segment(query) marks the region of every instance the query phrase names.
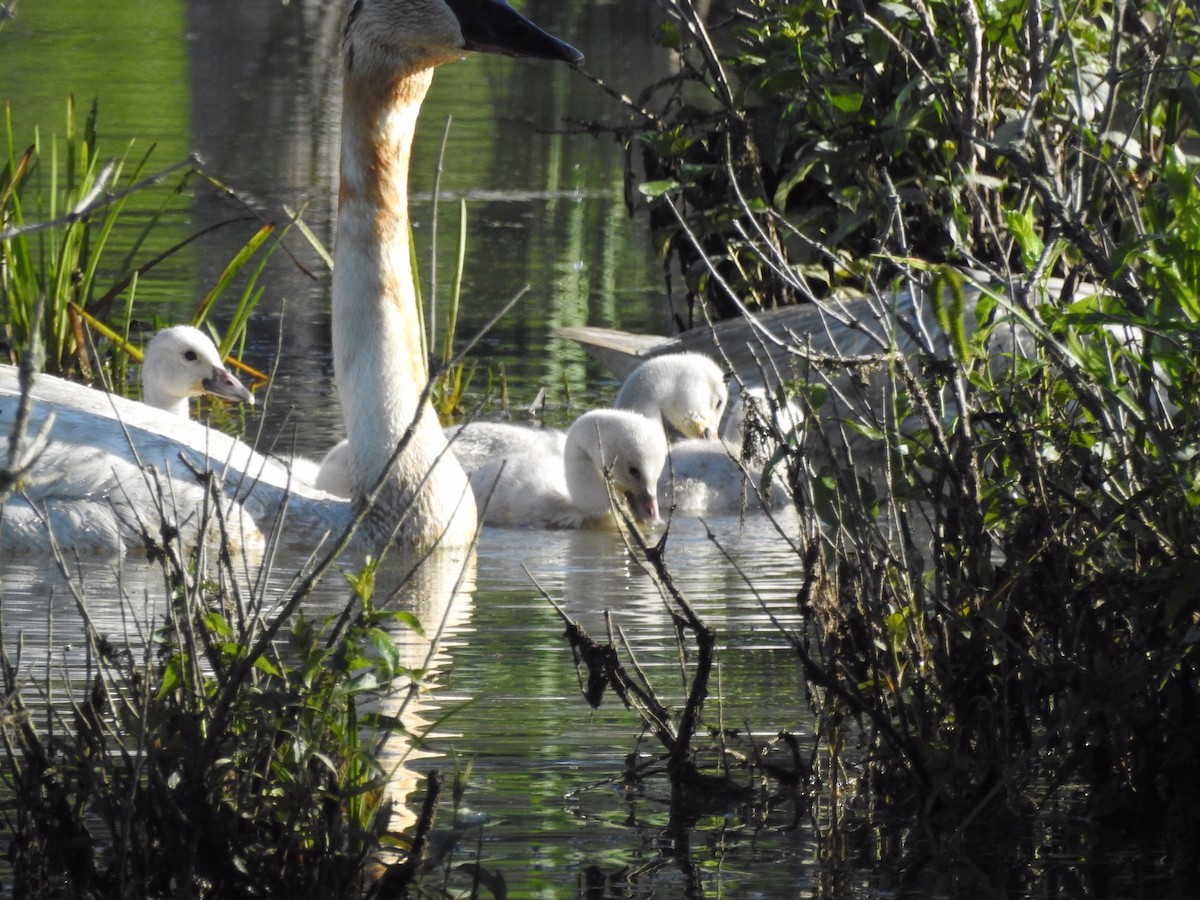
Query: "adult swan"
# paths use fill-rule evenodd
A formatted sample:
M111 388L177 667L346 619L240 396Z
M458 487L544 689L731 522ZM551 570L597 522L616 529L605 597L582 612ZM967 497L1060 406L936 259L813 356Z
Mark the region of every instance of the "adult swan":
M347 15L343 48L344 90L337 235L332 317L335 370L352 453L349 469L353 503L361 508L374 489L375 501L364 525L367 544L378 546L397 534L405 543L465 545L477 526L475 505L465 474L449 451L431 406L420 397L427 380L410 261L407 183L410 153L418 111L431 82L433 68L473 50L578 63L583 55L526 20L501 0L356 0ZM215 470L224 471L224 484L264 534L272 527L286 500L287 531L337 530L351 519L350 504L290 484L281 467L214 432L189 430L101 395L72 402L83 389L40 376L33 392L40 416L54 410L53 441L102 447L117 458L139 461L169 468L176 479L190 477L178 462L181 457L207 456ZM121 467L101 466L104 480L95 502L120 493ZM13 394L17 380L12 373L0 378L0 394ZM15 403L0 403L0 422L11 425ZM390 459L402 445L397 461L384 479ZM38 479L36 464L29 479Z

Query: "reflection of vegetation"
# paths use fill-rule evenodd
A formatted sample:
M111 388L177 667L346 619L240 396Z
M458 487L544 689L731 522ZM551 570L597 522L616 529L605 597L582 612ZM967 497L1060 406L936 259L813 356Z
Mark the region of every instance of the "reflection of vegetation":
M798 390L810 413L800 434L779 435L778 466L791 472L808 577L799 599L806 625L789 635L820 717L815 743L823 795L838 832L861 831L859 813L886 809L916 824L902 840L880 837L872 852L926 860L934 839L1005 822L1068 797L1093 825L1076 836L1079 857L1102 857L1105 835L1120 832L1123 849L1167 856L1168 868L1187 878L1195 868L1200 806L1200 671L1193 656L1200 614L1194 561L1200 557L1196 334L1200 311L1200 160L1193 156L1200 110L1200 76L1193 67L1200 26L1183 4L1103 4L1082 9L1042 3L980 7L943 1L869 6L763 0L739 7L752 15L702 22L690 0L677 0L662 39L680 52L680 73L648 91L643 103L658 103L638 139L650 178L644 185L660 249L682 264L693 301L715 314L813 299L852 284L884 318L900 288L935 297L948 354L914 332L914 352L886 354L886 408L852 422L818 403L826 392ZM1031 348L998 366L988 342L1015 323ZM1004 286L973 301L953 266L987 269L984 281ZM860 740L868 749L862 760L846 752Z

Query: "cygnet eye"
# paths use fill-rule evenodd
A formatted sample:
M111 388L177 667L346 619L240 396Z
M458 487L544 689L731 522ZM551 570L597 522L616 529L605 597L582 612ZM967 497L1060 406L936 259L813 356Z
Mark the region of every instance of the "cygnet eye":
M188 362L196 361L198 357L197 353L193 350L188 350L184 353L184 357Z

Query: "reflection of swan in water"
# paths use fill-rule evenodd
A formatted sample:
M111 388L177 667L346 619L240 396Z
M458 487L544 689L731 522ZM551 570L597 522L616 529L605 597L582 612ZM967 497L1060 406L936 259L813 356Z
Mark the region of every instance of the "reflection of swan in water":
M21 667L45 669L53 688L27 677L16 684L33 711L35 725L59 714L65 701L85 704L98 679L94 636L105 635L125 651L122 661L104 671L105 701L117 709L129 704L146 715L173 705L144 705L144 681L119 677L124 665L139 666L146 641L180 617L168 615L174 604L202 603L212 598L203 573L187 573L182 580L164 577L164 566L138 558L123 560L119 567L102 558L65 559L67 572L39 555L3 557L5 642L21 637ZM387 782L368 766L362 774L386 816L391 812L390 830L398 831L411 824L415 816L403 802L409 793L420 788L421 752L415 739L445 713L438 709L440 687L455 647L461 647L472 616L476 570L475 555L433 551L412 571L408 570L417 553L389 554L376 571L374 630L384 631L395 644L396 655L379 661L395 667L396 680L371 693L349 673L339 681L357 704L364 752L375 752ZM253 611L271 610L272 618L296 588L295 573L309 565L308 553L281 554L260 569L230 575L242 583L242 598L255 597L236 616L226 607L233 639L248 649L260 637L264 623ZM313 623L311 633L322 634L321 620L331 623L347 612L359 612L342 579L332 572L302 603L303 614ZM261 733L245 738L243 760L252 746L263 748L274 730L284 743L303 740L303 732L290 732L296 717L283 716ZM298 687L269 677L249 680L241 697L257 708L252 694L293 698ZM422 627L408 627L406 618L386 615L397 610L414 615ZM277 651L294 663L296 648L267 649L273 660ZM130 756L123 757L131 772L146 764ZM77 734L78 721L63 723L69 733ZM101 731L108 726L99 718L91 725ZM159 746L158 760L172 751ZM221 738L209 734L210 747ZM329 709L313 716L336 715ZM108 770L123 766L119 759Z
M466 544L475 530L473 500L462 468L445 451L445 442L430 405L419 397L426 379L410 263L407 194L409 156L419 108L430 83L433 68L471 49L576 62L581 54L535 27L503 3L478 3L462 21L440 0L381 1L353 4L346 23L341 174L332 312L335 366L350 443L352 494L360 505L382 478L363 530L370 545L384 544L396 534L413 543ZM353 505L292 485L287 468L260 456L244 445L198 426L191 430L98 398L40 377L34 391L41 417L52 408L58 416L49 437L119 454L128 466L99 474L107 481L137 477L135 459L173 468L177 482L188 475L175 462L181 453L226 467L225 484L264 532L285 509L290 532L310 541L325 533L342 531L352 517ZM10 395L0 411L0 422L13 428L17 376L11 369L0 381L0 392ZM96 508L112 500L110 496L76 498ZM383 475L398 447L399 457Z
M667 454L666 439L660 424L635 413L616 410L593 410L579 417L568 431L562 453L546 452L543 447L532 453L515 454L494 459L472 473L471 479L485 524L545 528L578 528L604 521L610 514L610 482L613 495L627 503L631 513L640 521L653 522L659 520L655 488Z
M206 394L253 405L254 399L250 391L227 370L215 345L205 333L191 326L179 325L160 330L146 346L141 372L143 400L146 404L185 418L189 415L188 400Z
M360 707L360 721L367 721L366 713L377 711L383 715L384 728L375 747L378 761L387 778L386 799L395 801L389 831L400 831L413 824L422 799L411 795L424 792L425 785L418 764L433 753L420 749L420 737L440 715L438 705L438 679L450 663L451 648L460 642L471 621L477 573L477 556L437 551L423 558L411 572L412 553L389 557L376 573L375 609L382 611L402 610L414 614L421 626L419 630L408 627L401 618L395 626L382 625L398 645L398 665L409 673L419 673L419 681L411 681L379 699L378 705ZM344 595L333 598L338 605L327 609L334 616L345 602ZM400 723L400 728L386 725L390 720ZM388 601L388 595L401 592Z

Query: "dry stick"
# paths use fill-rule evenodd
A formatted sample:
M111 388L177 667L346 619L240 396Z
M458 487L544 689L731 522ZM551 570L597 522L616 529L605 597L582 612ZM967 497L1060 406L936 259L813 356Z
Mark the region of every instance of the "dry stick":
M715 632L703 624L677 586L665 563L665 537L651 548L623 507L619 512L623 525L622 534L630 537L639 549L638 562L647 561L642 566L655 581L664 599L669 599L682 614L683 621L695 637L698 647L696 666L691 688L686 699L677 729L678 738L672 748L668 769L676 786L689 771L690 761L687 757L691 739L698 727L698 721L708 690L708 682L713 664L716 641Z
M429 280L430 284L428 334L428 342L425 348L427 359L436 352L438 270L437 263L439 198L441 181L444 171L444 160L453 116L446 115L440 147L435 159L434 179L431 191L430 242L430 267Z
M678 736L668 710L659 702L652 686L637 657L624 629L615 624L615 633L628 657L645 695L654 698L655 703L654 707L648 707L643 710L643 720L649 715L662 731L674 740ZM606 611L605 616L610 632L610 645L612 642L612 633L614 625L611 620L611 613Z
M1131 311L1139 315L1145 313L1145 302L1132 283L1118 278L1111 259L1092 239L1092 232L1057 196L1052 186L1043 179L1030 161L1012 148L1001 147L989 142L984 142L984 146L991 151L1003 156L1012 164L1019 174L1039 196L1046 211L1052 220L1083 255L1108 286L1118 293Z
M18 381L20 393L13 429L8 438L7 464L0 474L0 499L8 495L20 482L36 462L48 444L53 418L49 418L37 435L23 447L32 411L32 393L35 376L40 368L40 347L35 336L33 345L22 357L18 371ZM45 302L40 297L34 307L30 334L40 335Z
M427 777L427 788L421 812L418 818L410 852L403 863L388 866L384 875L372 888L367 896L381 900L395 900L406 895L406 889L416 876L436 814L437 801L444 778L437 771L431 771Z
M88 216L92 213L132 194L161 182L168 176L182 168L199 166L199 158L190 154L187 158L153 174L122 190L91 198L89 202L82 202L69 212L52 220L17 226L0 232L0 242L73 223Z
M590 705L597 706L602 697L604 685L610 686L627 708L638 710L645 725L654 724L653 732L670 752L673 748L676 736L672 733L670 712L651 691L628 677L611 644L607 646L600 645L556 602L523 564L525 572L542 597L556 610L566 627L566 637L578 660L581 655L589 673L589 685L583 692Z
M690 1L682 3L673 3L675 13L691 33L720 94L723 105L726 109L735 109L737 105L733 95L733 91L720 59L720 55L714 46L702 19Z
M236 190L228 186L204 169L202 161L196 158L197 166L194 174L207 181L213 186L247 211L253 219L266 225L271 224L271 220L256 209L255 205ZM319 278L305 266L286 244L281 244L283 251L299 271L313 282ZM300 218L303 213L303 207L294 212L285 205L284 212L292 221L300 223L302 232L306 227ZM329 259L322 247L318 252L323 258Z

